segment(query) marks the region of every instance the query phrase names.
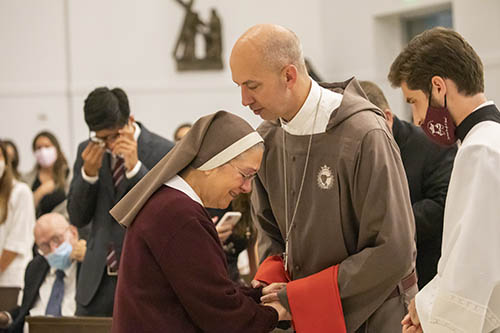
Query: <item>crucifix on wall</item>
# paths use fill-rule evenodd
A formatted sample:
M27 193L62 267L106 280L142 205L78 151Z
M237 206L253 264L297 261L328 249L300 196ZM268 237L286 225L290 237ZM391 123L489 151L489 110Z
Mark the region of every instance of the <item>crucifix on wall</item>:
M176 62L178 71L199 70L217 70L223 68L222 57L222 46L221 23L219 16L214 8L211 9L211 15L208 22L203 22L200 18L197 12L193 10L193 6L194 0L174 0L178 3L185 9L185 15L183 23L173 51L173 55ZM196 36L202 35L205 43L204 56L200 58L196 56Z

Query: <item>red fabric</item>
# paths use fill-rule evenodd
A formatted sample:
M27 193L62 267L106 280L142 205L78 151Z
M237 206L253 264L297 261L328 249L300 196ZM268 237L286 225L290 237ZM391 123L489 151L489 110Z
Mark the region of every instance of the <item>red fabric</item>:
M338 265L327 268L320 272L304 278L292 281L287 284L287 295L293 319L294 326L297 333L326 332L345 333L346 329L337 281Z
M265 283L270 284L274 282L288 282L290 281L289 277L284 268L283 260L280 256L276 255L267 258L263 261L259 267L254 279Z

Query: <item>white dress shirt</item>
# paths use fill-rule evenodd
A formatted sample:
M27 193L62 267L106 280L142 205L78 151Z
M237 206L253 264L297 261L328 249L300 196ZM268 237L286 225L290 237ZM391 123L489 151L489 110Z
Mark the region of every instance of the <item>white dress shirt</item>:
M293 119L287 122L281 118L280 119L282 127L287 133L294 135L305 135L316 134L325 132L331 116L332 112L339 107L342 101L343 95L322 87L315 81L311 79L311 87L308 95L303 105ZM318 107L318 113L315 125L313 130L313 127L314 120L317 107Z
M14 181L8 204L8 214L6 219L0 226L0 254L5 250L17 253L17 255L4 272L0 274L0 286L23 287L25 269L27 265L32 258L32 249L34 242L33 230L35 223L35 211L32 191L25 183Z
M64 286L64 297L62 302L61 311L62 316L75 316L76 305L75 296L76 290L77 262L73 261L69 268L65 269ZM44 316L51 293L53 285L56 279L56 269L50 268L39 290L39 296L30 312L30 316Z

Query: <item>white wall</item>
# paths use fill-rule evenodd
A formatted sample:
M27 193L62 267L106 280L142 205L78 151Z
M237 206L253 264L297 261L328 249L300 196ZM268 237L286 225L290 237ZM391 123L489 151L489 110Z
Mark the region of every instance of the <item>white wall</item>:
M178 124L220 109L225 109L239 114L256 126L261 121L241 106L238 88L232 83L228 63L230 49L239 35L255 23L277 23L293 29L302 40L305 55L309 57L319 74L327 81L340 81L355 75L359 78L373 80L381 84L396 112L405 109L399 91L388 86L386 78L389 66L402 47L400 18L426 9L452 5L455 28L466 37L484 60L486 75L486 90L488 97L500 103L500 45L495 38L500 33L500 23L496 17L500 11L500 0L419 0L339 1L319 0L300 1L280 0L268 1L196 0L194 8L206 20L211 7L216 7L223 24L223 55L226 68L222 71L176 73L172 52L184 15L184 9L173 0L0 0L0 136L14 139L21 151L21 171L27 171L34 163L30 147L32 138L38 130L49 129L57 135L69 160L74 161L77 143L89 136L83 117L83 101L88 93L97 86L120 86L128 93L133 114L150 129L169 138Z
M401 22L402 18L451 7L452 11L454 29L464 36L483 60L485 73L485 91L488 98L500 103L500 44L497 39L500 34L500 22L496 17L500 12L500 0L481 0L477 1L467 0L390 0L368 1L355 0L342 2L341 6L336 2L325 0L322 18L329 32L323 35L328 59L325 77L332 81L341 81L353 75L360 79L371 80L379 84L384 91L394 112L408 120L408 109L403 100L400 90L390 87L387 78L390 66L405 44Z
M184 16L184 9L173 0L44 0L0 0L0 44L3 50L0 54L0 137L13 138L21 150L20 170L27 171L34 163L30 147L31 141L37 130L46 129L53 131L61 141L65 153L73 162L77 143L89 136L83 117L83 102L87 94L97 86L120 86L128 93L133 114L149 128L171 139L175 127L182 122L195 120L202 115L221 109L229 110L243 116L255 126L261 121L241 106L238 88L232 82L227 60L231 48L238 36L255 23L275 22L291 28L303 39L306 52L314 59L316 67L321 68L326 58L322 38L320 15L321 1L295 2L292 7L287 0L272 1L260 0L235 2L231 0L197 0L194 7L204 20L209 17L211 7L216 7L223 24L223 53L225 70L219 71L177 73L171 54ZM65 10L69 29L65 30ZM312 19L302 20L303 15Z

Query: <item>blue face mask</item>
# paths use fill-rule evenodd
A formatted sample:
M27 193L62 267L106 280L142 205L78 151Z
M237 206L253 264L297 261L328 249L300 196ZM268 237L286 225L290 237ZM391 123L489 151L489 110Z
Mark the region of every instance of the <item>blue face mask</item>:
M70 255L72 251L72 246L67 240L65 242L58 246L55 251L45 256L46 259L51 267L55 269L59 269L64 270L68 268L71 264Z

